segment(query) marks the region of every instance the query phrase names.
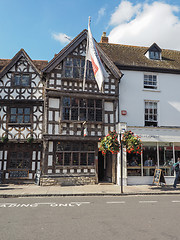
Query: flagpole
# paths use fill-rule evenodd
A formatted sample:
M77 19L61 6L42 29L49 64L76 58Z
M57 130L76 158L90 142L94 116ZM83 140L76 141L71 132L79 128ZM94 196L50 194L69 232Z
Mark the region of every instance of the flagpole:
M88 50L89 40L88 33L87 35L87 39L86 52L85 63L84 70L83 85L83 92L85 89L85 83L86 79L87 65L87 54ZM91 23L91 18L89 15L88 24L88 29L89 31L90 21Z

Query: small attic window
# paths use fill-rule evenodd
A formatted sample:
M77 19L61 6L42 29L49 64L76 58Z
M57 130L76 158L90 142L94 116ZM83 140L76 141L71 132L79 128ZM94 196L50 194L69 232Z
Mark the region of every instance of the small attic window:
M161 60L161 51L162 51L156 43L155 43L152 45L151 46L148 50L146 54L146 55L149 59L156 60Z
M149 51L149 58L152 59L156 60L160 60L160 52L154 51Z

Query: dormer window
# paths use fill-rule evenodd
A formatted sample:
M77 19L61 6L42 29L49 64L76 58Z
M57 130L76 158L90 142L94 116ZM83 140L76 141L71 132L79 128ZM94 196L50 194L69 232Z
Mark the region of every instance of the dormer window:
M155 60L161 60L161 51L162 51L156 43L154 43L148 50L145 55L150 59Z
M152 59L156 60L160 60L160 52L154 51L149 51L149 58Z

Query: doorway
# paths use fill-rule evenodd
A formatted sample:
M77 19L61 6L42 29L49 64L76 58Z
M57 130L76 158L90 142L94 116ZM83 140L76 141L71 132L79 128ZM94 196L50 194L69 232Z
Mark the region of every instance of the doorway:
M112 182L112 157L111 153L107 153L104 157L100 151L98 153L98 182Z

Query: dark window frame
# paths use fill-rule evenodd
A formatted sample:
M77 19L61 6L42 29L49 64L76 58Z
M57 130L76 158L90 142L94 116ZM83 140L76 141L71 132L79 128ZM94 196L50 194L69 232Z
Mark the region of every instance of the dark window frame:
M62 102L62 120L75 121L83 121L98 122L102 122L103 120L102 115L103 117L102 111L103 113L103 106L102 108L103 103L102 100L96 99L87 99L81 98L67 97L63 97Z
M64 72L63 76L66 78L79 79L83 79L84 75L85 58L80 58L72 56L68 56L70 57L65 58L64 63ZM87 61L86 78L88 80L95 80L92 64L90 61Z
M158 126L158 102L156 101L145 101L144 112L144 116L145 126L149 126L156 127Z
M81 166L95 166L95 156L96 144L91 142L87 143L89 142L83 143L85 142L79 142L75 144L74 142L63 142L61 143L57 143L56 146L56 165L59 166L63 166L61 167L68 166L74 167Z
M20 105L13 107L9 107L8 112L9 112L9 116L8 123L10 125L28 125L28 126L32 124L32 107L30 106L23 107L22 105Z
M13 77L13 87L30 87L31 77L29 73L15 73ZM22 78L27 77L29 78L27 80L26 78L26 82L25 79ZM18 78L19 76L19 80Z
M158 80L157 75L151 74L144 74L144 83L143 81L144 87L145 89L149 89L153 90L153 89L157 90L158 86Z

